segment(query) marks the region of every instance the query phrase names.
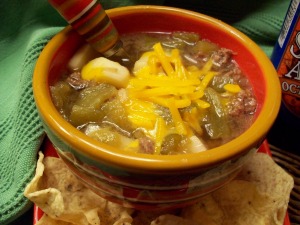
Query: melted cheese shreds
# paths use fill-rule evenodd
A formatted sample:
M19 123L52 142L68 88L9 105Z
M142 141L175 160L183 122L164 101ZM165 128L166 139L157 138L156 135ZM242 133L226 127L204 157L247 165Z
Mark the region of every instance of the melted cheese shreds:
M165 53L160 43L156 43L153 47L154 51L155 51L160 62L164 70L169 77L172 77L174 74L174 70L170 62L168 57Z
M156 138L155 147L154 153L156 154L160 154L161 148L162 143L166 135L167 131L166 123L165 122L163 118L159 117L158 117L156 121L155 130L155 140Z
M210 71L211 71L212 65L213 65L213 61L212 60L208 60L201 70L205 73L206 73Z
M187 72L183 64L182 63L180 56L179 50L177 49L173 49L171 53L171 61L174 65L175 70L176 74L177 77L181 79L186 79L187 77Z
M134 125L148 129L147 134L154 138L155 142L155 153L160 154L161 145L169 130L188 137L193 136L195 131L199 136L203 132L198 120L199 115L198 111L210 107L210 104L203 100L205 90L216 74L212 69L213 64L212 60L208 60L202 68L197 68L196 66L184 67L178 48L167 53L159 42L153 46L153 51L146 52L142 56L134 65L133 74L129 81L127 88L128 99L132 99L126 104L126 108L129 118ZM155 105L159 105L169 109L170 114L172 121L167 123L158 113L155 109ZM185 109L192 106L193 110L191 112L181 111L181 109Z
M157 115L155 112L155 107L153 103L151 102L147 102L136 99L130 99L123 104L128 114L128 117L132 124L136 126L136 127L140 127L148 129L153 129L155 125L155 123L157 119Z
M138 152L138 150L140 147L139 140L137 139L135 140L130 142L124 149L125 151Z
M189 99L194 100L196 100L202 98L204 96L204 92L203 88L198 90L197 90L191 94L189 95Z
M235 84L225 84L224 87L225 90L232 93L237 93L241 91L241 89L239 85Z
M174 99L170 99L168 102L168 107L172 116L173 122L178 133L182 135L186 135L187 134L187 130L184 123L178 110L178 108L176 108Z
M186 69L187 73L186 74L188 79L199 79L199 78L203 73L203 71L199 70L198 67L194 66L190 66Z
M210 107L210 104L204 100L206 90L212 81L217 72L213 71L213 60L209 59L201 69L196 66L185 67L181 58L179 49L174 49L170 51L165 51L161 43L156 43L153 47L152 51L145 52L137 62L136 60L131 77L128 70L124 67L117 63L101 57L90 61L82 70L82 78L86 80L93 80L97 82L105 82L113 85L122 90L122 103L133 126L143 129L147 135L154 139L155 145L155 154L160 154L162 144L165 138L171 131L185 136L190 139L191 147L195 152L205 150L205 147L199 138L194 135L200 136L203 132L199 122L199 117L203 117L205 109ZM241 89L237 84L226 84L223 89L229 93L238 93ZM139 148L139 144L136 140L127 145L127 149L135 151ZM167 114L167 119L162 115L157 105L163 106L170 111Z
M204 78L203 78L201 83L201 87L205 89L211 81L216 74L216 72L211 71L207 71L209 72L206 72Z
M177 78L171 78L164 76L151 76L146 79L142 78L131 78L129 82L129 87L136 88L141 87L145 88L150 87L164 87L168 86L172 87L195 86L200 85L201 81L198 79L184 79L184 80Z
M140 58L137 62L136 60L133 70L133 74L136 76L142 76L146 74L150 74L151 71L149 63L149 59L153 56L156 57L155 54L155 52L151 51L147 52L145 52Z
M165 107L168 108L170 103L170 97L149 97L148 100L157 104ZM174 99L174 104L176 108L185 108L191 105L191 100L189 99Z
M195 100L195 102L198 107L203 109L211 107L209 106L211 105L207 102L200 99L196 99L198 100Z
M130 96L137 98L144 99L151 97L160 96L167 96L172 95L179 96L187 94L192 94L194 91L196 87L192 86L188 86L190 87L157 87L149 89L146 89L138 91L129 91L129 96Z
M187 122L193 130L197 132L198 135L202 135L203 131L199 123L199 114L197 109L196 108L192 108L191 110L183 112L183 120Z

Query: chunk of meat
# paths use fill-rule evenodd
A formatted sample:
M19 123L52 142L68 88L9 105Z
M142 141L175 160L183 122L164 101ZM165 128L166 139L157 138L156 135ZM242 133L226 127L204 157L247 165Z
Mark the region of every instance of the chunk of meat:
M212 55L212 59L215 66L220 67L224 66L222 65L226 65L231 61L232 57L233 53L234 55L233 51L229 50L230 49L221 48Z
M238 116L242 114L252 114L254 113L256 109L257 103L255 98L250 91L245 90L241 90L236 96L228 105L228 111L229 115L234 116Z
M78 90L88 87L90 82L81 78L81 73L78 71L71 73L66 80L69 84L72 87L76 90Z
M155 144L153 140L148 137L144 136L144 137L139 138L140 150L141 153L152 154L154 154L155 148Z

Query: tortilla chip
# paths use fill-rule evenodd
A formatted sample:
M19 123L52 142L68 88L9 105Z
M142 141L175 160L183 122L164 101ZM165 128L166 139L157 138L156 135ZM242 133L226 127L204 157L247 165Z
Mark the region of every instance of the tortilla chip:
M293 187L293 178L275 163L270 156L262 153L257 153L243 168L237 178L218 190L202 198L200 202L192 206L183 209L181 216L187 218L197 221L199 225L241 225L245 224L262 225L282 225L287 210L290 193Z
M71 223L66 222L59 220L53 219L46 214L44 214L38 221L35 225L74 225Z
M173 210L168 210L150 211L140 211L136 210L133 215L132 214L133 220L132 225L148 225L157 218L162 215L169 214L178 215L176 214L180 213L180 209L171 209Z
M132 219L130 215L132 211L121 206L110 202L100 197L83 185L70 171L65 165L61 159L53 157L48 157L44 158L43 154L39 153L40 157L37 164L36 175L26 188L24 194L27 198L34 202L43 212L53 219L59 220L78 225L100 225L122 224L131 223Z
M153 221L152 221L150 225L198 225L198 223L188 219L185 219L181 217L170 214L165 214L167 215L162 215L157 218Z
M294 184L293 178L275 163L270 156L262 153L255 154L252 159L248 161L237 178L221 188L201 198L197 204L181 209L149 212L135 211L105 200L88 189L76 178L59 158L48 157L44 158L43 154L39 153L40 157L37 164L36 175L28 185L25 190L24 195L35 203L45 213L42 218L38 221L37 225L140 225L241 225L282 225L284 220L289 200L289 196Z
M247 163L239 175L236 179L246 180L252 183L257 187L257 191L263 196L267 196L269 200L268 203L270 207L274 209L274 213L270 219L271 223L276 224L283 224L290 197L290 193L294 186L294 181L293 177L286 172L286 171L276 164L274 160L268 155L263 153L257 153L252 160Z
M218 204L212 196L213 195L207 195L203 197L202 197L200 202L197 204L188 207L182 210L181 215L184 218L188 218L198 223L198 225L220 225L224 219L224 213Z

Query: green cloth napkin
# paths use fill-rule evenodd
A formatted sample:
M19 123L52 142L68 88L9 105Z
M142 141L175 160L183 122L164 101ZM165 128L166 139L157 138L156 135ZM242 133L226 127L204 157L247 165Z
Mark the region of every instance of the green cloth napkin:
M44 132L38 117L33 99L31 83L35 63L41 51L54 34L60 31L66 24L54 9L44 0L0 0L0 19L1 23L0 36L0 124L0 225L8 224L26 212L32 205L23 195L24 188L34 175L37 153L44 137ZM233 25L248 35L261 46L269 57L280 30L289 2L289 0L243 1L219 0L212 1L198 0L174 0L170 1L165 0L165 5L180 7L204 13L220 19ZM103 7L107 9L118 6L142 4L163 4L163 0L114 0L101 0Z

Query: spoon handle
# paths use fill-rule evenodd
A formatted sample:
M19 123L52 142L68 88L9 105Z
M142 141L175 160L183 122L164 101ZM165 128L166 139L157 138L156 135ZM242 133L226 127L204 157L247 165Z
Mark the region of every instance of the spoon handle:
M97 51L104 55L104 56L109 57L115 54L122 47L122 43L119 39L119 35L116 29L100 3L96 0L48 0L49 2L74 29Z

